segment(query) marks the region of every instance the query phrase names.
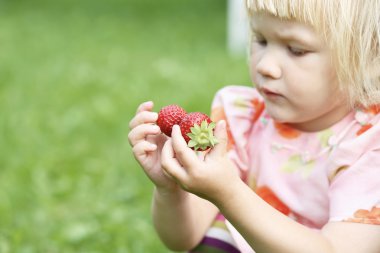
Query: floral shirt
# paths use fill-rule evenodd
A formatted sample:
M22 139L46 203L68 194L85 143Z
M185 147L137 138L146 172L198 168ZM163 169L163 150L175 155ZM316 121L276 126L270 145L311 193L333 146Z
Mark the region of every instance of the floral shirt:
M229 139L228 147L230 157L238 167L242 179L263 199L279 211L298 222L313 229L320 229L330 221L355 222L380 225L380 107L375 107L353 111L340 121L329 128L318 132L302 132L287 125L275 122L266 112L262 98L256 89L243 86L228 86L217 93L212 106L212 118L215 122L224 118L227 122L227 127ZM229 222L225 221L227 231L231 233L234 245L242 252L254 252Z

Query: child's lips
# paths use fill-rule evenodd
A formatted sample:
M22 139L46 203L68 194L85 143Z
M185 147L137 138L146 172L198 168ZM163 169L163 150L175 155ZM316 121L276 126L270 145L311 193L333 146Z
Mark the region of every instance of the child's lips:
M273 98L273 99L278 97L282 97L283 96L279 93L275 91L268 88L263 87L261 88L260 89L261 93L266 97L269 98Z

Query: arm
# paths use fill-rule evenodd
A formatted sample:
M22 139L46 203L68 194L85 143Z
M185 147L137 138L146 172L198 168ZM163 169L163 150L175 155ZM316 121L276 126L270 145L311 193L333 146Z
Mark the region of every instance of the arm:
M173 127L172 140L172 145L175 152L175 161L171 165L167 164L164 168L166 172L178 181L182 188L197 195L207 199L214 203L224 215L235 227L257 253L263 252L268 253L305 253L303 252L343 253L355 252L368 253L378 253L380 248L380 226L339 222L329 223L319 232L297 223L273 208L258 196L235 174L230 172L235 170L233 164L227 159L225 150L226 140L225 125L219 123L215 132L221 142L213 148L204 161L197 161L192 150L188 149L177 127Z
M264 252L268 253L273 252L295 253L310 252L338 253L361 252L375 253L379 252L380 246L380 226L342 222L333 222L329 223L319 232L308 228L290 219L270 206L259 197L247 186L242 182L231 188L229 202L221 200L217 205L225 216L235 227L242 235L257 253ZM237 206L241 207L238 209L234 208Z
M218 209L210 202L200 198L197 196L184 191L174 192L162 192L156 188L154 192L152 211L154 224L157 231L161 239L170 250L180 251L189 250L195 247L200 241L210 226L218 211Z
M161 167L161 159L168 160L166 157L173 157L173 152L167 144L165 149L164 145L168 138L161 133L159 128L155 124L158 116L156 112L152 112L153 106L153 102L146 102L139 106L135 115L129 125L131 130L128 136L129 141L136 159L145 173L154 184L155 186L152 211L154 223L157 231L162 240L170 249L177 250L191 249L200 241L208 227L216 216L217 210L215 206L209 202L196 196L183 191L171 177L164 173Z
M169 191L156 187L154 192L153 207L153 218L156 229L161 239L170 249L179 251L182 250L189 250L195 247L203 237L206 231L210 226L218 211L218 209L212 203L179 188L175 191ZM168 140L165 144L162 150L161 159L163 168L174 166L178 162L174 159L175 155L171 145L171 140ZM194 157L198 162L199 158L194 155ZM164 174L168 175L165 171Z

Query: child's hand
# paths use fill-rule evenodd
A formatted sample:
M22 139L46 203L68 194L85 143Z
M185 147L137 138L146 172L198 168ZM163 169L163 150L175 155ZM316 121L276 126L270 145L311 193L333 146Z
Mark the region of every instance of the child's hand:
M202 160L192 149L188 148L184 139L181 134L179 127L175 125L172 132L172 138L166 142L162 152L162 165L164 170L180 184L183 189L209 200L214 203L226 197L230 191L228 189L233 186L236 182L241 182L236 167L227 156L227 148L226 150L227 140L226 125L225 121L219 121L215 130L215 135L220 142L208 152Z
M155 123L158 116L156 112L152 112L153 106L153 102L144 102L138 108L135 117L130 121L129 125L131 130L128 136L129 141L136 159L149 177L157 187L159 189L172 190L179 187L178 185L164 173L161 167L161 150L168 137L161 133L160 128Z

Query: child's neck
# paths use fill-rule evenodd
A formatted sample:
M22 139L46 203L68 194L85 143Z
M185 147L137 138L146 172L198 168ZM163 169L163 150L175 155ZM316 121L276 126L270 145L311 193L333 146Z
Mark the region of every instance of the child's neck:
M316 132L324 130L332 126L343 119L345 117L353 110L350 107L346 106L342 106L334 110L329 112L309 121L298 123L286 123L289 125L294 128L304 132Z

